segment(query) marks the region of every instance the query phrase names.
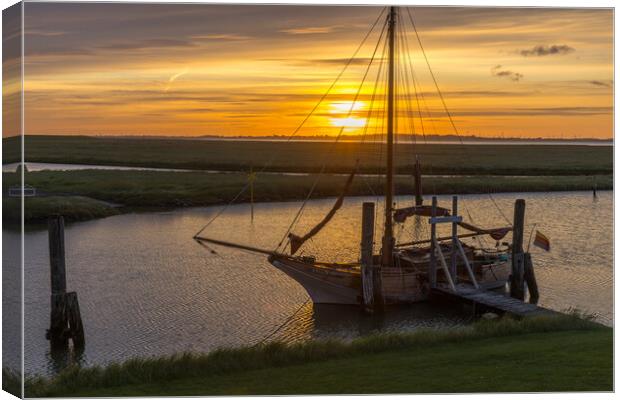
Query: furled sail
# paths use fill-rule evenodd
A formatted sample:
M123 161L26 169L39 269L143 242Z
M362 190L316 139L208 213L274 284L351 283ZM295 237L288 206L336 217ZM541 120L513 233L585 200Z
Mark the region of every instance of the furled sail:
M506 236L506 234L512 230L512 227L507 227L487 229L480 228L465 222L461 222L457 224L465 229L476 233L483 234L487 234L496 240L500 240Z
M305 235L300 237L292 233L288 235L290 242L291 250L291 254L295 254L300 247L309 239L316 235L333 217L336 213L338 209L340 209L344 201L344 198L348 191L351 185L356 172L356 168L349 176L341 193L333 207L321 221Z
M417 205L419 206L414 206L395 210L394 214L394 218L395 222L399 223L403 223L408 217L416 215L421 216L432 216L432 206L424 205ZM440 207L436 207L436 216L450 216L450 210Z
M432 216L432 207L427 205L422 205L420 206L414 206L395 210L394 215L394 220L398 223L404 223L407 218L414 215L423 216ZM511 227L507 227L487 229L481 228L465 222L461 222L457 224L466 230L480 234L487 234L496 240L501 240L505 235L513 229ZM450 216L450 210L442 207L436 207L436 216Z

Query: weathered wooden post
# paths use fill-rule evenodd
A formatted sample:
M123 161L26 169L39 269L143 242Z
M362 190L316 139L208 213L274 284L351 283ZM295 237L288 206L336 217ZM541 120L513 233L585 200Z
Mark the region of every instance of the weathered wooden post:
M361 268L362 280L363 302L363 309L370 313L374 311L374 298L373 271L374 267L373 258L374 226L375 208L375 204L371 202L364 202L362 208L362 223L361 246Z
M431 237L430 252L429 275L429 283L431 288L436 288L436 264L437 263L436 256L436 249L435 244L436 240L436 224L432 223L431 226ZM433 195L432 200L431 216L433 219L436 217L437 207L437 197Z
M85 345L83 326L76 292L66 293L66 275L64 229L64 220L62 216L56 215L49 218L48 223L51 289L51 303L50 328L45 336L50 340L53 349L67 348L69 339L71 339L75 348L82 349Z
M67 346L67 339L65 333L65 329L67 324L65 307L66 283L65 248L64 247L64 220L62 216L57 215L49 218L48 223L48 232L51 279L51 317L50 328L47 335L53 347Z
M451 225L452 225L452 241L451 256L450 273L455 284L457 283L457 252L458 240L457 233L458 223L454 220ZM452 215L457 218L458 215L458 200L457 196L453 196L452 201Z
M525 206L525 200L521 199L517 199L515 203L514 212L513 232L512 255L512 266L510 288L510 296L523 301L525 296L524 279L524 259L523 240L524 228Z
M257 175L253 172L253 168L254 167L250 166L250 171L248 176L250 188L250 197L251 217L251 222L255 221L254 220L254 181Z
M418 158L416 155L416 159L414 171L415 196L415 205L418 206L423 205L422 189L421 166Z
M528 288L529 296L529 303L533 304L537 304L539 299L539 293L537 283L534 272L533 265L530 253L524 253L524 278Z

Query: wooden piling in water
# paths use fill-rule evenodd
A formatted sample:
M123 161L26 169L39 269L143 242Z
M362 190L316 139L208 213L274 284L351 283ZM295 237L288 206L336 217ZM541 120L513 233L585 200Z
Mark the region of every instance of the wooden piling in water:
M534 272L533 265L530 253L524 253L524 278L527 285L528 290L529 294L529 304L537 304L539 299L539 293L537 283Z
M431 288L436 287L436 269L437 265L436 252L435 241L436 243L436 224L431 224L431 238L430 251L429 274L429 283ZM431 217L434 218L436 217L437 205L437 197L433 195L432 200Z
M515 203L514 210L513 235L512 250L512 266L510 286L510 296L523 301L525 296L524 279L524 258L523 241L524 229L525 207L525 200L521 199L517 199Z
M421 166L418 158L416 157L414 172L415 195L415 205L418 206L423 205L422 187Z
M67 347L70 338L74 346L79 349L84 347L84 331L76 292L66 293L66 274L64 228L64 220L62 216L56 215L49 218L48 223L48 234L50 265L51 299L50 327L46 335L55 349Z
M452 242L451 255L450 272L452 279L455 284L457 283L457 258L458 240L457 236L458 222L452 222ZM458 200L457 196L453 196L452 201L452 216L458 216Z
M68 340L65 334L66 322L65 316L66 312L65 293L66 295L66 271L65 260L64 237L64 220L62 216L51 216L48 221L48 233L51 287L51 304L50 327L47 334L48 339L51 341L53 347L66 346Z
M373 268L374 270L373 257L374 228L375 204L371 202L364 202L362 206L362 222L361 245L361 270L362 280L363 302L363 307L366 312L372 313L374 310L374 299Z

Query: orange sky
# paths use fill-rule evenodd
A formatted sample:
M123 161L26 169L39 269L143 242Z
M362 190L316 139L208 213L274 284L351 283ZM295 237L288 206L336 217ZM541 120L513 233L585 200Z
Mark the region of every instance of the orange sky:
M26 134L255 135L289 135L322 96L382 10L378 7L101 4L25 3L25 130ZM612 10L586 9L445 8L411 8L423 44L440 87L460 133L487 136L612 138L613 120L613 51ZM380 129L379 111L383 106L383 83L378 87L371 119L367 119L383 49L381 45L350 116L347 115L380 34L383 17L354 61L298 135L336 134L344 124L345 134L360 133L368 122L370 133ZM453 134L405 11L401 8L399 24L409 35L401 35L401 69L411 58L417 86L401 84L399 132L422 134ZM5 124L5 136L11 128Z

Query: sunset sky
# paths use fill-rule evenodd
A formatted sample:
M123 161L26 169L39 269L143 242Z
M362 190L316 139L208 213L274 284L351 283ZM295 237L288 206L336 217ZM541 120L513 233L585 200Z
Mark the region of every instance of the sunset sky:
M287 135L293 131L335 79L379 15L383 7L97 4L25 3L25 134L176 135ZM422 8L410 8L436 79L461 134L488 136L611 138L613 131L613 15L610 9ZM356 104L351 104L379 37L383 18L346 72L299 134L336 134L343 125L345 134L360 133L367 122L371 132L380 128L374 111L367 120L383 47L378 52ZM401 9L401 24L408 33L409 56L401 55L401 61L412 60L422 112L421 125L412 84L408 97L402 84L399 132L421 134L422 124L427 134L452 134L405 10ZM378 86L374 107L381 108L383 85ZM416 118L403 120L409 114Z

